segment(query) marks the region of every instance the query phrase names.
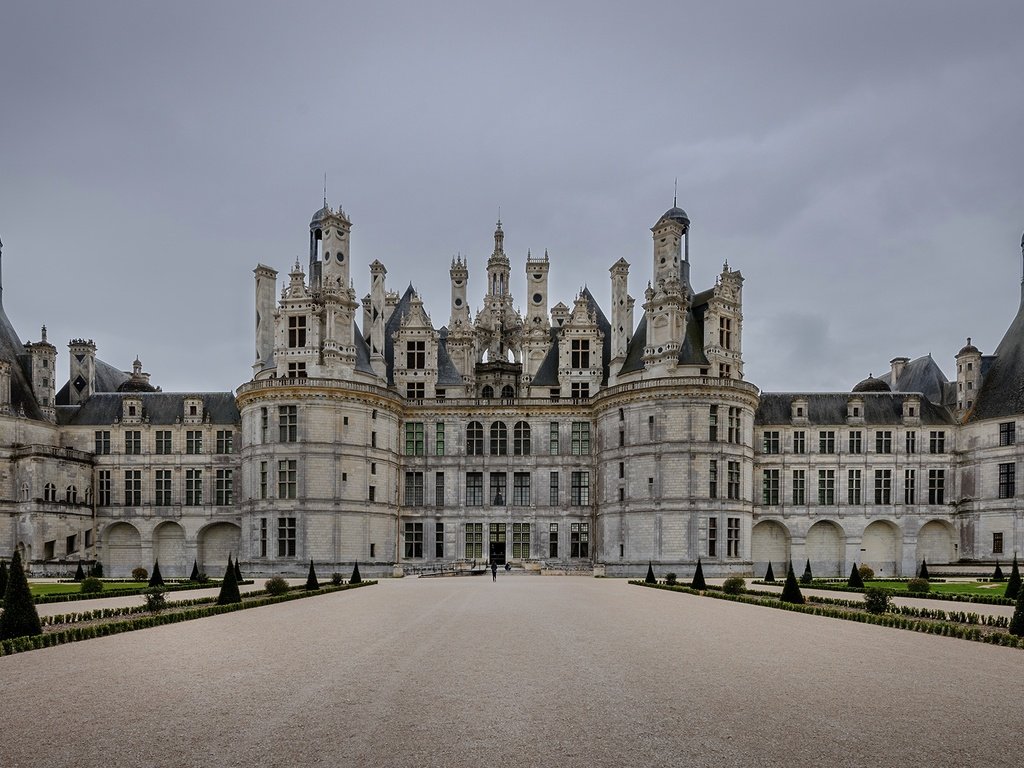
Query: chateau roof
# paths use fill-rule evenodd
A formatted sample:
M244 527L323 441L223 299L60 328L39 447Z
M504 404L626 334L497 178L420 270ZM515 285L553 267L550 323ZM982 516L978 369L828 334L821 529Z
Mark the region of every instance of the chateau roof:
M995 351L994 359L985 375L973 409L968 419L973 422L986 419L1009 416L1024 413L1024 298L1017 313Z
M798 399L807 402L806 423L813 426L844 425L847 421L847 405L851 395L847 393L804 394L800 393L761 393L759 405L755 415L755 425L793 425L792 410L793 402ZM903 423L903 402L909 395L904 393L866 392L858 395L864 403L864 422L868 425L899 425ZM920 422L925 425L954 425L955 421L950 411L925 399L920 399Z
M170 425L181 422L184 412L184 399L197 398L203 401L204 418L215 424L237 424L241 420L234 396L231 392L202 393L103 393L95 394L80 406L57 406L57 423L61 425L111 425L123 417L123 400L128 397L142 400L143 416L150 425Z
M97 358L94 362L94 370L95 374L94 393L116 393L121 386L131 378L129 374ZM56 395L55 400L56 406L70 405L70 381L67 381Z
M551 344L532 381L530 386L545 386L552 387L559 386L560 382L558 375L559 357L559 335L560 327L550 328ZM601 354L602 378L602 385L607 385L608 371L611 355L611 329L610 324L589 288L584 287L581 295L586 299L588 311L595 316L597 326L603 336ZM561 302L559 306L566 307Z
M890 386L884 380L870 376L857 383L852 389L852 393L879 392L891 392Z
M714 289L708 289L692 297L685 321L685 333L678 358L679 364L690 366L708 366L709 364L703 349L703 339L704 317L708 303L714 294ZM644 366L643 358L647 337L647 328L646 313L643 313L631 338L620 373L624 374L642 370Z
M457 369L451 359L447 349L448 330L446 326L440 330L440 336L438 348L438 371L437 386L462 386L463 380Z
M914 392L923 394L927 399L934 403L941 404L945 402L944 395L949 381L929 354L907 363L897 381L893 383L891 371L879 378L895 392Z
M33 419L41 419L42 415L22 366L19 356L25 354L25 348L5 313L0 302L0 358L11 365L11 401L12 409L16 413L23 408L26 416Z

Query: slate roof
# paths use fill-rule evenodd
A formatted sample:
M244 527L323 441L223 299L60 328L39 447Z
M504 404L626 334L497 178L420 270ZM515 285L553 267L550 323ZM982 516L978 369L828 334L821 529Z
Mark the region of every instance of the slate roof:
M714 293L713 288L692 296L690 307L686 313L685 332L678 359L680 364L690 366L708 366L709 364L703 349L704 317L708 304ZM647 340L647 329L646 312L643 312L631 338L620 374L630 373L643 369L644 348Z
M974 407L969 416L971 422L994 418L1003 417L1024 413L1024 296L1017 313L995 351L994 358L985 374L984 357L982 369L984 376Z
M370 361L370 351L368 343L365 339L357 326L353 322L353 332L354 344L356 352L356 359L355 370L373 374L373 370Z
M442 327L439 332L440 336L438 350L438 371L437 386L460 386L464 383L462 378L451 359L447 349L448 330L447 327Z
M847 423L847 405L852 395L848 393L803 394L799 393L761 393L758 409L755 414L755 425L791 425L793 400L800 399L807 402L807 423L812 426L841 425ZM868 425L899 425L903 423L903 403L908 394L875 392L857 394L864 402L864 422ZM955 421L949 409L936 405L925 399L920 399L920 420L923 425L953 425Z
M121 385L128 381L132 376L101 360L97 357L94 364L95 376L95 393L113 393L118 391ZM66 382L57 394L55 400L58 406L70 404L70 382Z
M22 364L21 356L26 353L24 346L14 329L0 303L0 358L11 364L11 399L13 412L17 414L22 407L27 417L40 420L42 416Z
M559 385L558 372L559 351L558 336L559 328L553 327L549 329L551 343L548 352L538 367L530 386L543 386L554 387Z
M416 293L411 282L385 324L385 348L384 353L386 364L387 380L389 385L394 385L394 346L393 335L399 328L403 318L409 313L412 296Z
M897 381L892 382L892 371L878 378L889 386L893 392L914 392L922 394L934 403L944 404L948 380L929 353L907 363Z
M143 418L153 425L173 425L184 415L184 398L198 398L202 400L204 415L213 424L239 424L240 418L234 395L230 392L200 393L101 393L93 395L81 406L57 406L57 423L61 425L110 425L123 416L123 400L128 397L142 400Z

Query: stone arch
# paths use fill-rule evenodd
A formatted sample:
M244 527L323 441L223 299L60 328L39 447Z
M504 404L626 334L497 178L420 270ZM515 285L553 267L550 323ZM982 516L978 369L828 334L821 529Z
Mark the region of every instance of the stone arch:
M844 544L845 536L843 530L837 523L827 520L819 520L812 525L806 534L805 547L807 557L810 561L813 574L817 576L840 576L844 574Z
M187 563L187 555L185 543L185 532L181 525L172 521L166 521L157 525L153 533L153 549L154 559L160 563L161 575L171 577L184 577L189 575L191 564Z
M933 520L924 524L919 531L917 536L916 559L916 567L919 567L922 560L927 560L928 564L948 564L957 560L953 527L947 521Z
M870 566L878 577L892 577L901 575L899 566L901 555L899 529L893 523L879 519L869 524L864 531L861 550L862 563Z
M198 538L198 561L200 570L213 578L219 578L223 575L229 556L236 557L239 550L241 530L238 525L226 522L217 522L207 526L200 531Z
M772 563L773 571L776 576L785 576L791 556L790 543L790 533L782 523L772 520L764 520L757 523L752 529L751 552L755 577L760 578L764 576L769 562ZM720 534L719 539L719 547L723 544Z
M121 577L130 576L133 569L137 567L152 567L142 564L141 536L138 530L132 524L122 521L114 523L106 528L103 534L103 555L101 559L104 569L104 574L109 577Z

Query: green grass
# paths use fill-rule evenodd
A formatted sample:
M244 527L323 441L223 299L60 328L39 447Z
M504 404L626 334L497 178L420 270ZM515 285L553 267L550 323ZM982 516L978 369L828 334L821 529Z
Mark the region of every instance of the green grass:
M985 595L989 596L1002 597L1006 586L1004 582L946 582L942 583L931 583L931 593L944 594ZM880 587L900 593L907 592L907 582L877 580L866 582L865 587Z
M71 582L69 583L30 583L31 592L33 596L52 595L75 593L81 593L81 584ZM128 590L141 591L149 586L147 581L140 582L104 582L104 591L121 590Z

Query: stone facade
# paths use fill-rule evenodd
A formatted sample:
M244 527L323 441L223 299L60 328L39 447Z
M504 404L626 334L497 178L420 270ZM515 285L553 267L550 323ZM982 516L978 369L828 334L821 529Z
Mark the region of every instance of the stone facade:
M194 564L217 576L231 554L248 574L302 573L310 559L324 572L347 571L355 561L368 576L501 562L533 569L599 568L609 575L641 575L649 563L687 577L700 559L707 574L757 573L809 560L815 574L844 574L861 562L886 575L910 575L921 563L992 562L1024 549L1024 520L1016 489L1017 429L1024 407L1016 383L1024 366L1024 309L992 356L968 343L954 358L958 376L949 382L932 358L894 358L886 376L866 379L847 393L763 393L743 378L742 275L725 264L713 287L697 293L690 284L689 217L674 205L654 225L652 266L639 308L629 292L630 265L622 258L610 267L610 315L585 288L567 304L548 302L549 257L526 254L526 314L515 311L502 224L496 226L482 307L474 314L467 303L471 264L460 255L450 264L451 302L448 324L437 328L412 285L401 295L387 289L385 265L369 263L369 292L358 302L350 269L350 219L326 204L311 220L309 265L294 264L278 297L276 270L261 264L254 269L256 314L254 375L234 393L164 393L151 384L138 359L129 374L101 361L91 339L69 342L68 381L57 391L56 348L46 340L22 344L0 306L0 553L20 549L35 572L66 573L80 560L100 560L110 576L159 561L165 575L186 575Z

